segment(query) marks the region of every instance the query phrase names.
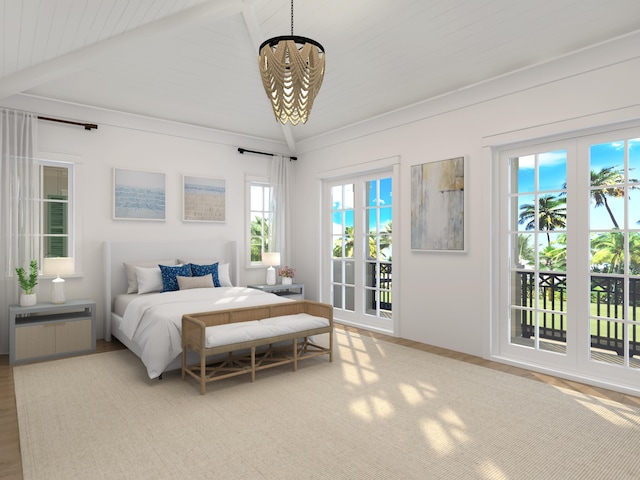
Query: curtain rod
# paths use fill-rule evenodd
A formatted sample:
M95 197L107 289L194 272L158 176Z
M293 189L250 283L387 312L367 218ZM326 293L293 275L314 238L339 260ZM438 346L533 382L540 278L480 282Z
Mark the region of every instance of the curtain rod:
M276 154L271 153L252 150L250 150L242 148L238 148L238 152L241 154L248 153L252 153L260 155L271 156L275 156ZM288 158L292 161L296 161L298 157L292 156Z
M97 124L86 123L60 119L42 116L38 116L37 119L48 121L62 123L66 124L82 126L86 130L90 130L99 128Z

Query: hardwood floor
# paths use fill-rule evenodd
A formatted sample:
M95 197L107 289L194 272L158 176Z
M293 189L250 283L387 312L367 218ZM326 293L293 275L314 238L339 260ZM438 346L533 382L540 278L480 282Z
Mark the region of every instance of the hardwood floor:
M477 357L408 340L400 339L377 333L336 325L338 329L343 328L365 335L434 354L496 370L552 385L559 386L579 392L607 399L628 405L640 407L640 397L633 396L537 373L522 369L501 364ZM13 376L13 369L9 364L8 355L0 355L0 479L23 480L22 471L18 425ZM109 342L98 340L95 354L126 348L116 340Z

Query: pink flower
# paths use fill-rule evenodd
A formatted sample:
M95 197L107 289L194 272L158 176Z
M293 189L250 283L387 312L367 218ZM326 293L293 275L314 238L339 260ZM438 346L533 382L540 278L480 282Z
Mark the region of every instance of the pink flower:
M291 267L287 266L285 266L278 269L278 275L282 277L286 277L293 278L295 275L295 269Z

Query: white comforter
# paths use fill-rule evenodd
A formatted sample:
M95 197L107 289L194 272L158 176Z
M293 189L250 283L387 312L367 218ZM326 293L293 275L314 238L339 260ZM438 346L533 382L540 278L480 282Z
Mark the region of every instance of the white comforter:
M260 290L240 287L220 287L218 288L203 288L142 295L130 302L123 315L122 330L126 337L141 346L141 359L147 370L149 378L157 378L170 363L182 353L181 336L181 321L184 314L285 302L290 300Z

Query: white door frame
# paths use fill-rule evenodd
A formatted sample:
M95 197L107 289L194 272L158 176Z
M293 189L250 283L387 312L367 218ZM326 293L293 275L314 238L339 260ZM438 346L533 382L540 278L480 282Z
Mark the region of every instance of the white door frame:
M318 177L321 182L321 217L322 221L321 236L321 254L319 259L320 283L320 300L327 303L331 303L331 272L327 266L331 261L331 252L326 247L332 234L331 228L327 219L331 219L330 200L330 184L352 181L358 177L366 177L384 174L392 179L392 192L399 192L400 157L391 157L383 159L321 173ZM367 322L362 320L363 315L358 314L357 316L343 310L335 311L337 322L375 331L399 337L398 321L401 301L400 288L400 275L394 272L394 279L392 287L393 303L393 313L391 322L370 322L378 317L366 315ZM393 198L393 206L392 221L394 226L393 243L398 246L393 253L393 266L401 265L399 215L400 208L399 199L400 195L395 194ZM356 304L362 303L362 288L356 288ZM362 212L355 212L357 222Z

